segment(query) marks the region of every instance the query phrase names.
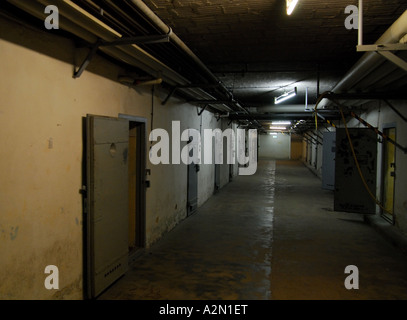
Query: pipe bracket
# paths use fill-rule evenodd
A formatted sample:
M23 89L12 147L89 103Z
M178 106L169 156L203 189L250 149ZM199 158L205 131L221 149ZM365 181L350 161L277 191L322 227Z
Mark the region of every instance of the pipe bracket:
M407 51L407 44L403 43L396 43L394 44L385 44L363 45L357 45L357 52L375 52L379 54L405 71L407 71L407 62L402 59L390 51Z
M123 37L113 41L105 41L99 38L95 43L88 45L90 51L78 70L74 72L73 78L79 78L83 72L87 67L91 61L97 51L101 47L115 46L126 45L150 44L169 42L169 35L155 35L151 36L147 36L127 37Z

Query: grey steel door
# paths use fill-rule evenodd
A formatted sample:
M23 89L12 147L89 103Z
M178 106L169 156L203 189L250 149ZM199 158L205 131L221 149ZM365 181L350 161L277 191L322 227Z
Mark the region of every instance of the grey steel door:
M128 162L129 120L87 115L87 156L88 160L87 171L87 185L88 213L87 222L88 258L87 262L88 290L91 297L96 297L111 284L126 272L128 265Z
M322 174L322 188L329 190L334 190L335 184L335 165L336 143L336 132L323 132L323 151Z
M215 180L214 191L215 193L219 191L220 187L220 164L215 164Z
M198 165L192 162L192 163L188 165L188 180L187 193L188 191L187 200L187 215L189 216L193 214L197 209L198 201L197 180L197 175Z
M369 194L364 185L360 176L353 157L348 139L344 128L337 128L336 133L335 185L334 198L334 210L367 214L375 214L376 208L376 202ZM377 152L377 135L373 130L360 128L350 128L349 131L352 142L361 171L367 185L373 196L376 195L376 174Z
M189 216L196 212L198 205L198 178L199 164L192 160L191 164L188 164L187 185L187 216ZM189 158L195 159L193 152L195 151L193 147L189 152ZM189 141L188 143L195 143L191 141L195 138L190 134Z

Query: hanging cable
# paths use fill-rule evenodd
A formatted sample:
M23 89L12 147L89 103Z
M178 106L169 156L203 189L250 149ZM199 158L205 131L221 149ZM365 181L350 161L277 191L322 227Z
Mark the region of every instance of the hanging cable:
M324 92L320 95L319 96L317 100L314 108L315 126L316 130L318 130L318 114L317 109L320 102L328 95L332 94L332 92L331 91L328 91Z
M351 137L350 136L345 117L341 106L339 106L339 108L346 133L350 146L353 157L359 174L363 184L365 188L370 196L381 209L385 212L391 215L393 214L393 213L386 209L382 204L376 197L372 192L367 184L360 167L354 148Z

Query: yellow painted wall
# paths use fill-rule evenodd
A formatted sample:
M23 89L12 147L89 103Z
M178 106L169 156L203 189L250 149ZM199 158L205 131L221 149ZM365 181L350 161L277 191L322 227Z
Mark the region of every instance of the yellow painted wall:
M79 79L73 79L73 61L77 59L77 52L72 42L45 32L38 32L8 21L0 19L0 212L0 299L83 299L83 235L82 198L79 192L82 185L82 159L83 145L82 118L89 114L117 117L121 113L147 118L147 134L150 130L152 104L151 87L134 90L109 79L114 78L123 71L100 58L95 59ZM147 189L146 218L147 245L149 246L186 217L186 165L152 166L147 159L147 168L151 168L151 188ZM181 131L188 127L199 128L199 119L196 115L196 108L172 98L166 106L160 105L167 92L158 89L154 101L154 128L169 128L172 119L182 121ZM47 290L44 285L45 277L44 270L47 265L56 265L59 269L60 290ZM90 72L95 65L101 66L100 73Z
M291 152L290 159L293 160L298 160L302 159L303 153L303 145L302 138L301 136L293 135L291 137L291 143L290 154Z
M88 113L116 116L120 112L131 112L140 116L147 115L140 106L143 102L144 97L125 87L91 73L84 73L82 78L75 80L71 77L72 66L22 47L0 40L0 109L0 124L2 147L0 151L1 172L0 199L1 208L0 233L1 238L0 257L0 298L54 298L54 294L69 298L82 298L82 206L79 191L81 187L82 143L82 118ZM44 288L44 269L46 265L58 265L60 276L60 286L65 290L53 292Z

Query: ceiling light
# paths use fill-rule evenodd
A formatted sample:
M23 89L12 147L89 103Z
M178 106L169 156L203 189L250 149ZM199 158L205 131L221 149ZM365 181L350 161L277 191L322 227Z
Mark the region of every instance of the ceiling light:
M291 98L295 96L296 96L297 92L297 88L294 88L294 89L281 95L280 96L275 98L275 104L278 104Z
M286 0L287 14L287 15L291 15L291 14L295 8L296 4L297 6L298 0Z
M278 125L276 126L287 125L291 125L291 121L272 121L272 125Z
M286 130L286 127L278 126L270 126L270 129L273 130Z

